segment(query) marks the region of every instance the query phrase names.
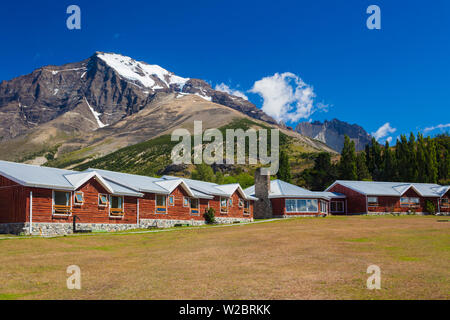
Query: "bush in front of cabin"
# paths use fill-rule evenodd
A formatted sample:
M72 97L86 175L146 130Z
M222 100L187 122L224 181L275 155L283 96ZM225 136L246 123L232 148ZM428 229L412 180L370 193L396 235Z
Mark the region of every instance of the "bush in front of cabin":
M204 217L207 224L214 224L215 222L215 212L214 208L207 208L209 209L205 210Z
M436 209L434 203L432 201L428 200L427 200L425 204L425 208L426 212L427 212L434 215L436 213Z

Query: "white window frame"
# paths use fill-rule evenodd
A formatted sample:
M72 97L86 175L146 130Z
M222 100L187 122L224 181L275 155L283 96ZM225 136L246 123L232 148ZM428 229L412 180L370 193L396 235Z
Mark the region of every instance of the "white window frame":
M125 214L125 201L124 196L109 195L109 216L113 218L123 218ZM112 198L115 197L122 198L122 208L112 208L111 203L112 205ZM113 209L122 209L122 213L120 214L111 214L111 210Z
M168 197L167 195L155 194L155 214L168 214ZM165 197L165 212L158 212L158 208L157 201L158 196L161 197ZM158 206L161 208L162 208L162 206Z
M219 205L220 207L220 213L224 214L228 214L229 210L228 211L229 207L228 205L229 203L229 198L224 197L220 197ZM222 202L223 198L226 202L226 207L225 205L226 211L224 211L222 210L223 206L222 207Z
M167 205L170 206L175 206L175 196L173 195L169 195L167 198L167 203L168 201ZM170 199L174 200L173 201L172 204L170 204Z
M319 211L319 203L318 199L300 198L285 198L285 209L287 213L318 213ZM316 205L317 210L313 211L309 211L308 208L307 203L308 205L308 201L316 202L315 203L315 207ZM288 201L295 201L295 210L288 210L287 200ZM298 206L297 205L298 201L305 201L305 210L299 210Z
M80 191L75 191L73 194L73 202L74 206L81 206L85 203L84 192ZM83 201L81 203L76 201L77 200L76 198L78 194L81 194L83 198Z
M97 203L99 207L107 207L109 203L109 198L107 194L99 193L98 196L98 203ZM106 198L106 204L101 204L100 201L101 196L105 196Z
M190 207L190 198L188 197L183 197L183 207Z
M323 213L328 213L328 203L324 200L320 200L320 212ZM325 208L325 211L322 209Z
M73 202L72 201L73 193L72 191L62 190L52 190L52 215L57 216L63 216L67 217L68 216L72 216L73 206L72 207ZM54 210L55 202L55 192L61 192L70 193L69 202L70 200L70 212L69 214L55 213L55 208Z
M244 200L244 202L243 211L244 215L250 215L251 213L251 208L250 201L248 200ZM248 209L248 211L247 213L245 210ZM248 204L248 208L247 207Z

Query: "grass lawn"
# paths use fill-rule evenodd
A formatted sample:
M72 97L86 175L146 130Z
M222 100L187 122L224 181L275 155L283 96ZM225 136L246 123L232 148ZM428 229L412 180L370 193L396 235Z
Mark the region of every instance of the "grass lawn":
M450 299L450 222L439 222L450 218L414 216L361 217L302 218L226 227L187 228L165 232L126 234L105 234L44 238L19 238L0 240L0 299ZM79 265L82 275L82 290L68 290L66 286L68 265ZM381 269L381 290L366 290L367 266L377 264Z

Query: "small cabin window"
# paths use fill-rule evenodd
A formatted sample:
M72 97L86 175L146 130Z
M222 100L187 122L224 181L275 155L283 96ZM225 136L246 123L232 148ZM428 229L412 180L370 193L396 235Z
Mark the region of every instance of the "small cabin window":
M327 213L328 211L328 203L325 201L321 200L320 203L320 211L323 213Z
M449 206L449 198L442 198L440 202L441 203L441 207L444 208L448 208Z
M175 202L175 199L174 195L170 195L168 198L168 202L169 206L174 206Z
M368 197L367 200L369 206L378 206L378 197Z
M198 214L199 212L199 200L194 198L192 198L190 199L190 203L191 213L194 214Z
M228 208L227 204L228 204L227 198L221 198L220 201L220 210L222 213L226 213L228 212Z
M189 202L189 198L187 197L183 197L183 207L188 207L190 206Z
M419 198L415 197L401 197L400 200L400 205L404 207L415 207L419 206L420 200Z
M75 205L82 205L84 202L84 196L83 192L75 192L74 197L74 201Z
M244 214L249 215L250 213L250 201L245 201L244 204Z
M244 203L243 199L239 199L239 206L241 209L244 205Z
M55 214L70 215L71 213L71 192L59 191L54 191L53 194L53 213Z
M166 198L168 198L164 195L156 195L156 213L166 213Z
M124 211L124 200L122 196L111 196L110 199L111 208L110 209L111 215L123 215Z
M107 195L103 194L99 194L99 200L98 205L103 207L107 206L108 202L108 199Z
M332 212L339 213L343 213L344 211L344 205L343 201L331 201L330 204L330 211Z
M228 201L228 205L231 207L233 204L233 200L230 198Z

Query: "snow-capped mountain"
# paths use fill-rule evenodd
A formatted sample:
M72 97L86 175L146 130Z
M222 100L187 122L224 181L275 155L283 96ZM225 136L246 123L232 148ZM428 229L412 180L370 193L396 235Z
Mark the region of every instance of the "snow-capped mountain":
M245 99L212 89L210 85L202 80L179 76L159 66L137 61L129 57L113 53L96 52L93 56L83 61L59 66L47 66L37 69L30 74L0 83L0 141L19 137L42 125L58 119L65 119L58 126L66 131L83 132L95 130L113 125L119 121L136 113L168 95L174 96L175 99L190 95L198 96L205 100L231 108L251 117L276 125L276 121ZM80 121L79 116L84 118Z

